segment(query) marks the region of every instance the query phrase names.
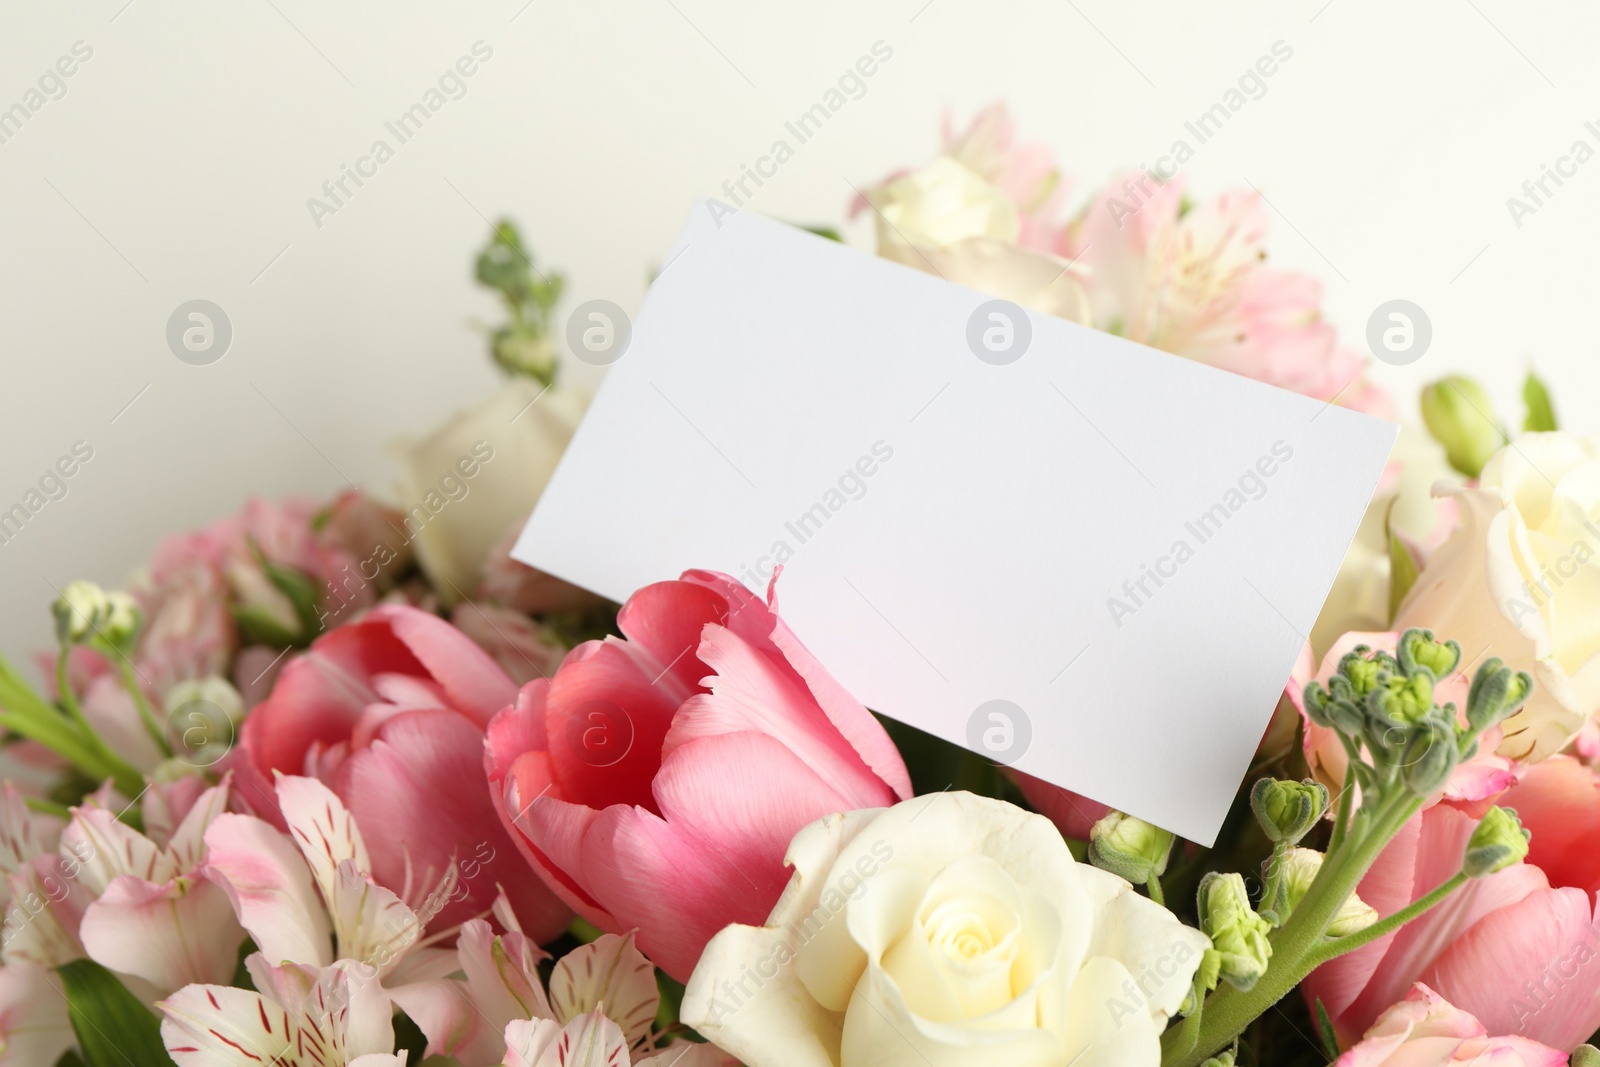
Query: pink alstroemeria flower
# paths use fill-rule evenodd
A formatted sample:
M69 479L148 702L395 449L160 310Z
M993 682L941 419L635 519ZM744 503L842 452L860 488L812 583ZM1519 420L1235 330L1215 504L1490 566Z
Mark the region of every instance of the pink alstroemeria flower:
M276 784L277 807L288 826L287 836L257 817L222 813L206 833L206 876L224 890L240 923L268 958L323 969L338 960L354 960L368 968L368 976L398 983L436 977L454 969L454 952L431 947L422 933L431 915L442 909L459 885L456 867L447 867L435 884L424 887L415 900L407 901L372 878L372 863L365 838L356 820L333 792L316 779L280 775Z
M226 807L229 787L226 781L196 794L191 787L151 786L145 797L146 833L140 833L119 820L117 812L92 801L73 809L73 818L61 835L61 854L81 860L76 878L95 898L83 913L78 935L88 956L114 971L144 979L164 994L195 982L224 982L232 978L244 932L235 920L226 894L202 875L206 831Z
M1490 1037L1481 1021L1449 1003L1425 985L1418 982L1404 998L1383 1012L1359 1043L1342 1054L1332 1067L1530 1067L1565 1067L1568 1061L1565 1053L1516 1035Z
M44 967L32 962L18 961L0 968L0 1067L29 1067L55 1063L76 1041L68 1016L65 994L57 985L55 976Z
M626 638L589 642L571 651L553 679L530 682L490 726L486 761L500 811L528 860L564 900L588 920L612 933L637 927L641 947L667 973L686 980L709 938L729 922L762 923L789 879L782 860L796 831L828 813L889 805L910 795L909 777L894 745L877 721L827 673L778 616L775 601L763 602L727 575L690 570L679 579L646 586L628 599L617 619Z
M541 942L563 930L570 913L537 879L528 878L492 802L483 766L484 729L493 715L516 699L516 686L487 653L450 624L424 611L401 605L384 605L318 639L307 652L286 666L270 697L247 715L232 760L242 806L283 829L285 817L277 811L271 777L274 771L317 778L337 794L361 826L369 846L373 879L415 906L452 864L473 862L472 874L434 920L441 927L451 927L492 907L502 884L523 925Z

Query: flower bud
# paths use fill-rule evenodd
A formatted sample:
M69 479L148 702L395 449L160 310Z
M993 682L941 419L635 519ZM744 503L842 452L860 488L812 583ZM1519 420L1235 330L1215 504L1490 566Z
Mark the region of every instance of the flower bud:
M1448 678L1455 670L1461 659L1461 649L1459 643L1453 640L1436 642L1432 631L1413 627L1403 632L1397 644L1397 657L1402 671L1408 675L1416 673L1419 667L1427 669L1435 679Z
M234 686L225 679L216 675L200 679L182 681L171 687L165 697L166 729L178 763L189 768L212 766L231 749L245 713L242 697Z
M1424 669L1410 675L1394 674L1385 679L1368 697L1368 706L1374 716L1384 724L1390 726L1403 726L1421 721L1433 709L1433 676Z
M1384 662L1370 656L1371 651L1368 646L1358 645L1342 657L1337 668L1337 675L1347 680L1352 689L1352 696L1356 698L1364 698L1377 687L1379 673L1385 666Z
M1522 827L1514 810L1497 806L1487 811L1474 830L1469 840L1463 861L1462 870L1469 878L1485 877L1522 861L1528 853L1528 844L1531 834Z
M1275 842L1286 841L1292 844L1300 840L1326 811L1329 803L1329 794L1326 787L1310 778L1298 783L1264 777L1256 783L1251 792L1251 806L1269 840Z
M1278 862L1282 865L1279 872L1287 897L1289 912L1300 903L1314 881L1324 860L1323 854L1312 849L1295 848L1288 851ZM1329 936L1342 936L1359 931L1376 922L1379 917L1377 911L1352 892L1331 921L1326 931Z
M1402 767L1405 784L1413 792L1420 796L1428 796L1444 785L1458 764L1459 752L1454 726L1431 718L1419 724L1407 742L1402 757Z
M58 640L65 645L77 645L88 639L103 623L110 610L110 597L95 583L80 580L70 583L52 605L52 613L55 617Z
M1600 1067L1600 1050L1589 1044L1583 1044L1574 1049L1569 1060L1570 1067Z
M1470 686L1467 707L1467 720L1472 729L1480 732L1503 721L1518 710L1532 693L1533 681L1527 672L1514 672L1497 657L1492 657L1481 665Z
M1165 871L1174 838L1171 833L1124 813L1113 811L1101 819L1091 828L1088 857L1092 864L1119 876L1134 884L1142 884Z
M1201 929L1211 938L1214 948L1219 954L1219 968L1221 977L1240 990L1250 990L1265 972L1272 952L1267 936L1272 925L1252 909L1243 877L1237 873L1210 872L1201 881L1196 899Z
M1444 447L1451 466L1472 479L1478 477L1489 458L1505 444L1507 439L1494 414L1491 400L1481 385L1463 376L1450 376L1424 387L1420 397L1420 407L1424 422L1431 435Z
M107 593L105 613L96 636L113 647L124 652L131 652L141 626L142 616L137 604L129 594L121 592Z

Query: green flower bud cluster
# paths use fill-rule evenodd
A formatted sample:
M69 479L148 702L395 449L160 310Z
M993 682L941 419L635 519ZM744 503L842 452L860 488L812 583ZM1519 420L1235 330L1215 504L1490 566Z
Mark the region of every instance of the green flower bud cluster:
M1173 834L1134 817L1114 811L1101 819L1091 828L1088 858L1093 865L1117 875L1136 885L1143 884L1165 872L1174 839Z
M1240 990L1250 990L1266 971L1273 949L1268 938L1273 925L1252 909L1242 874L1213 871L1203 878L1198 889L1197 906L1201 929L1212 941L1213 947L1204 954L1201 967L1202 975L1213 986L1218 976Z
M1292 845L1301 840L1327 810L1330 796L1326 787L1312 779L1296 782L1264 778L1256 782L1251 793L1251 806L1268 839L1274 843L1283 842Z
M1525 673L1513 672L1498 659L1490 659L1479 668L1472 683L1466 712L1467 726L1460 725L1455 703L1437 704L1434 687L1458 669L1462 651L1456 640L1438 641L1431 630L1411 628L1401 636L1394 654L1359 646L1343 657L1326 686L1314 681L1305 690L1304 703L1308 717L1317 724L1337 731L1345 738L1352 753L1364 753L1366 758L1353 760L1350 766L1362 791L1383 791L1398 785L1421 797L1441 789L1459 762L1476 755L1478 735L1518 711L1532 692L1532 679Z
M517 228L508 220L500 220L478 257L474 268L477 282L498 292L511 321L491 333L491 355L507 373L527 375L549 386L556 375L558 355L551 333L553 310L564 292L565 281L561 273L547 273L536 268Z
M1515 810L1496 806L1489 809L1480 821L1469 840L1463 861L1463 872L1470 878L1485 877L1522 861L1528 855L1531 833L1521 826Z

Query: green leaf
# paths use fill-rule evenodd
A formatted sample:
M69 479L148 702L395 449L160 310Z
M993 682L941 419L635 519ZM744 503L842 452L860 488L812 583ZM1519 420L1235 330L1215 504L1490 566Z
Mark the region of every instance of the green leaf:
M395 1014L393 1021L396 1043L395 1051L406 1053L408 1067L419 1067L424 1061L424 1053L428 1040L418 1025L402 1010Z
M1544 383L1530 369L1523 387L1523 398L1526 409L1526 413L1523 426L1524 431L1533 432L1555 431L1558 427L1557 420L1549 393Z
M68 1000L70 1020L78 1039L84 1067L126 1067L131 1063L144 1067L175 1067L160 1037L160 1021L108 970L89 959L80 959L57 967Z
M1385 518L1386 537L1388 542L1391 569L1389 599L1389 619L1394 618L1401 603L1417 581L1421 567L1416 557L1394 530L1391 522L1394 503L1392 500Z
M1339 1044L1332 1023L1320 998L1316 998L1315 1007L1316 1016L1319 1032L1323 1045L1323 1050L1330 1063L1338 1059L1340 1055Z
M824 225L802 226L801 228L808 232L832 241L838 242L842 242L843 238L837 229Z

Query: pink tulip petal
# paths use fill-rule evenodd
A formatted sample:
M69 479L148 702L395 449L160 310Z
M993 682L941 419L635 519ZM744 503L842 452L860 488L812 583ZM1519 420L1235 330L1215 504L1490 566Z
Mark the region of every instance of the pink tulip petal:
M1539 890L1487 916L1458 938L1452 940L1425 973L1425 980L1453 1003L1479 1017L1491 1033L1521 1035L1560 1049L1572 1048L1600 1028L1600 971L1590 899L1579 889Z
M649 783L660 763L663 742L682 696L652 660L642 666L634 650L618 641L586 645L569 656L549 686L545 710L547 739L558 778L559 795L568 800L598 808L615 803L654 807ZM590 743L595 729L602 730L602 740L624 746L621 756L600 750Z
M1573 758L1561 754L1528 768L1521 782L1508 790L1497 802L1516 811L1524 826L1533 832L1527 862L1542 869L1553 886L1573 886L1591 894L1600 890L1600 815L1600 781L1593 771Z
M518 760L508 781L502 802L521 852L550 888L578 914L601 929L614 930L621 926L581 881L584 841L601 817L601 811L582 805L570 804L550 794L547 753L528 752Z
M363 624L387 623L430 678L436 680L452 706L468 715L482 729L500 709L515 701L516 687L489 655L458 630L434 615L405 605L386 605L375 609L363 620Z
M502 885L525 928L537 940L546 940L564 929L567 913L536 880L528 878L492 801L483 768L483 733L453 711L423 711L400 716L386 723L374 744L351 755L341 769L335 791L343 796L370 849L373 878L416 907L432 891L453 861L460 865L460 887L430 924L435 928L448 927L489 909Z
M796 831L826 815L860 807L842 797L780 741L758 733L745 732L700 738L678 749L664 763L654 785L662 814L674 832L693 838L719 854L741 874L724 891L734 897L753 889L764 900L775 900L790 879L782 860Z
M1351 1009L1356 1019L1371 1019L1406 993L1413 983L1423 979L1427 965L1487 915L1546 887L1545 876L1536 868L1518 864L1485 878L1471 880L1425 915L1405 925L1394 936L1378 970ZM1460 870L1462 856L1477 821L1447 804L1440 804L1421 813L1422 827L1416 854L1413 899L1428 893ZM1473 1006L1458 1002L1449 989L1430 983L1452 1002L1471 1011Z
M843 802L832 811L891 805L896 796L870 769L833 724L799 676L782 659L766 655L726 627L709 626L701 642L698 655L716 672L709 680L712 692L689 698L678 711L661 749L664 760L670 757L678 747L699 740L751 730L776 740L843 795Z
M689 832L678 831L650 812L618 805L603 810L584 840L582 880L613 915L617 929L640 928L639 947L669 975L686 982L706 942L727 923L755 924L763 921L775 897L761 871L743 871L709 841Z
M730 613L730 604L722 591L686 581L667 581L646 586L631 595L618 614L618 626L637 649L648 653L651 679L658 679L674 705L701 689L701 679L711 672L696 656L705 624L724 622Z
M913 794L908 771L893 741L865 707L834 679L780 619L770 638L796 672L801 676L830 721L873 773L886 782L898 799L907 799Z

